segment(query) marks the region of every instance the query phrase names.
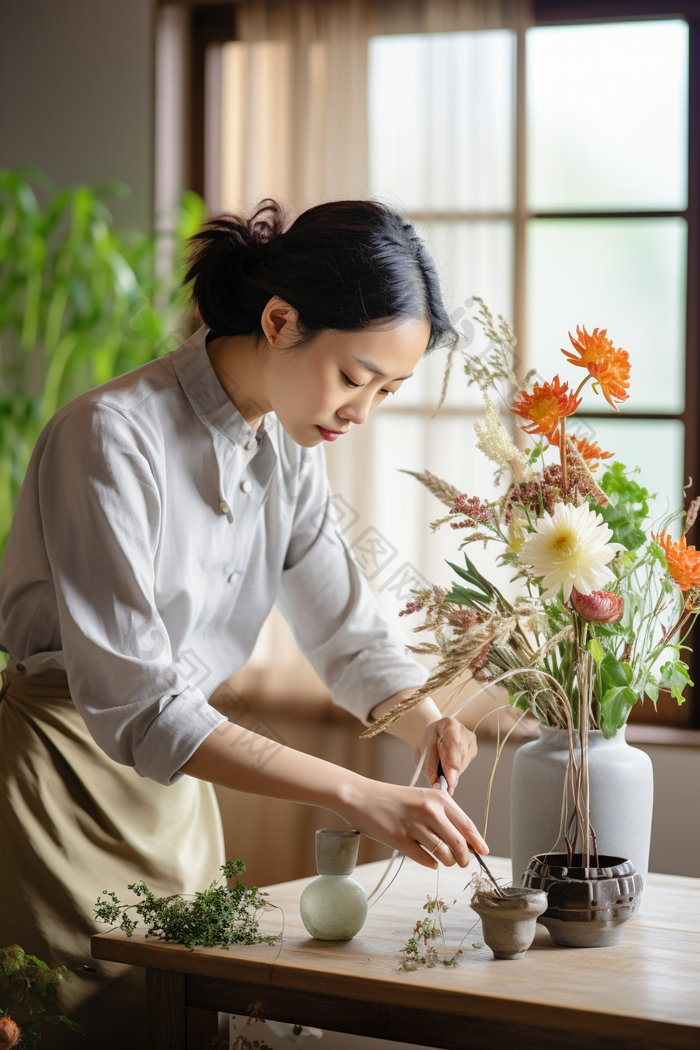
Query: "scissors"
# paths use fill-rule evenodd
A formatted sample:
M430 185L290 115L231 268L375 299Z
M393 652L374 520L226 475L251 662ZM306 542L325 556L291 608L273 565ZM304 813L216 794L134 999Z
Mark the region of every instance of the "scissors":
M490 871L483 858L470 844L469 851L474 855L482 869L494 887L496 894L501 897L507 896ZM437 772L438 776L435 787L442 791L448 791L448 784L440 761L439 759Z

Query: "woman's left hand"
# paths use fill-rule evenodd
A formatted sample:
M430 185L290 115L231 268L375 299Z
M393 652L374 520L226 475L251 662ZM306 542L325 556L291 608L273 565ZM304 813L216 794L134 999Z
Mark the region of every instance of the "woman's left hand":
M418 764L424 751L423 770L433 787L438 779L438 765L440 762L451 795L453 794L460 775L477 755L477 742L475 734L455 718L443 717L429 723L424 729L414 751L414 764Z

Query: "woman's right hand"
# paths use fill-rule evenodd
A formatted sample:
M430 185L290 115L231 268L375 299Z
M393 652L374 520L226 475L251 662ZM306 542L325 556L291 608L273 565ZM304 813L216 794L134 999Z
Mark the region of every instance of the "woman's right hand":
M479 853L488 853L488 848L473 823L447 792L431 788L404 787L366 778L350 770L273 742L274 754L265 764L257 758L270 743L268 739L226 722L212 731L182 767L183 773L230 788L298 802L332 810L357 830L398 850L423 866L436 868L434 857L446 865L468 866L470 846Z
M437 867L434 858L447 866L457 865L467 868L470 858L469 847L481 854L488 854L488 848L473 822L447 792L429 788L405 787L357 777L344 786L336 812L355 829L398 850L423 866L433 868Z

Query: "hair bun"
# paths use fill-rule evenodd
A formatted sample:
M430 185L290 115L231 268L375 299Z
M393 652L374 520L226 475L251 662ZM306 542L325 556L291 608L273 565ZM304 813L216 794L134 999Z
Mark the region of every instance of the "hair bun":
M295 219L276 201L265 198L250 217L226 215L209 220L191 240L189 267L185 280L192 283L192 298L204 322L218 335L260 334L262 313L272 297L278 296L297 310L298 347L321 330L359 331L380 320L408 318L430 320L430 333L426 346L451 345L457 337L442 303L436 266L410 220L379 202L363 200L334 201L307 209Z
M268 246L271 242L284 233L289 221L288 213L275 200L267 199L260 202L258 207L247 223L248 234L250 239L251 247L258 249Z

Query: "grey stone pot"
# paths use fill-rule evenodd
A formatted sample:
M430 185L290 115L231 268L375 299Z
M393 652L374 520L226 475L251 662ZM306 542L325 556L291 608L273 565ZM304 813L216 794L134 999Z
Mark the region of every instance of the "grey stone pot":
M548 904L546 892L538 889L518 887L503 888L504 897L500 897L494 892L485 892L477 891L472 899L471 907L481 918L484 941L492 951L496 959L521 959L532 943L535 935L537 919L545 910Z
M653 803L653 767L648 754L625 743L625 726L611 739L607 741L600 731L589 731L589 766L591 822L596 834L599 854L628 858L645 881L648 869ZM514 884L519 885L532 857L545 853L564 853L566 846L560 834L562 801L568 760L568 733L564 730L540 726L540 738L521 746L515 754L511 793L511 851ZM578 733L574 733L575 747L579 746ZM570 789L569 813L573 808Z
M532 859L524 880L527 887L546 891L549 905L538 921L547 927L554 943L574 947L603 947L615 945L621 940L626 922L635 916L639 908L643 885L641 878L630 861L619 857L599 856L599 868L581 868L582 857L574 854L572 866L568 867L566 855L545 854Z

